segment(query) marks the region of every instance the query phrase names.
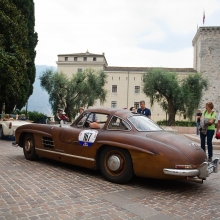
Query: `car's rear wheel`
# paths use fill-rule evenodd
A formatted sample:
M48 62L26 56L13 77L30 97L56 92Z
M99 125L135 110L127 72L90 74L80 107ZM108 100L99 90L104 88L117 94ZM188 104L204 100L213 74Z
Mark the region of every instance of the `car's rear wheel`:
M3 128L4 127L0 126L0 139L5 139L6 137L3 133Z
M24 138L23 145L23 149L24 155L27 160L35 160L39 157L38 156L35 151L35 143L34 138L32 134L26 134Z
M102 150L102 151L100 155L99 164L100 169L103 176L109 181L116 183L125 183L130 180L133 176L134 175L133 170L133 166L131 157L128 151L124 149L113 147L107 147Z

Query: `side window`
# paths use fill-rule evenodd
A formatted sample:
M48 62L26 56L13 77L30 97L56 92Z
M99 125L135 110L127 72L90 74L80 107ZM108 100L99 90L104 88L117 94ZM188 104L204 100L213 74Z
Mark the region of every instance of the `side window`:
M80 128L90 128L90 123L96 122L95 123L99 124L99 128L103 128L108 118L108 115L107 114L93 113L86 113L79 121L77 124L77 127Z
M130 127L128 123L122 119L116 116L113 116L111 120L108 125L108 130L130 130Z
M84 122L85 123L87 118L89 114L87 113L83 115L83 116L77 124L78 129L79 128L82 128L84 126Z

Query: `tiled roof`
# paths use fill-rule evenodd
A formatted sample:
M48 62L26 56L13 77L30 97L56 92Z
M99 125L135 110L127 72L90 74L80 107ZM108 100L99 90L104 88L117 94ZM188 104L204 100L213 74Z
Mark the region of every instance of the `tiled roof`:
M158 68L156 67L123 67L111 66L107 66L105 69L105 71L141 71L143 72L153 68ZM198 72L195 69L191 68L167 68L159 67L161 68L171 72Z

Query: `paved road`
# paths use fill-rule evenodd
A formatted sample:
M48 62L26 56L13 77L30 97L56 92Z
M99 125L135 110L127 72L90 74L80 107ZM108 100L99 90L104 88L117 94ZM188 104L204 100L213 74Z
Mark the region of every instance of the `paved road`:
M25 160L23 153L21 148L15 148L11 146L11 141L6 141L0 140L0 220L7 219L29 219L33 220L38 219L48 219L52 220L61 219L90 219L99 220L104 219L108 220L133 219L161 219L165 220L176 219L220 219L220 173L214 174L206 181L202 184L184 181L165 181L139 178L135 178L127 184L123 185L119 185L107 182L102 177L99 171L93 171L55 162L41 157L38 161L33 162Z

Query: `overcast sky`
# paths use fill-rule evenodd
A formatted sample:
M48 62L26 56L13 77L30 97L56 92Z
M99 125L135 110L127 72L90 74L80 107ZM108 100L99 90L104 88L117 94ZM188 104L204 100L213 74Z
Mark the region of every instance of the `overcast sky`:
M193 67L193 53L192 40L196 33L197 27L204 26L220 26L220 0L61 0L34 0L35 4L35 30L38 34L38 44L36 48L37 54L35 61L36 65L48 65L56 66L57 54L80 53L88 51L91 53L101 54L104 52L109 66L160 67ZM203 13L205 10L205 23L203 26Z

